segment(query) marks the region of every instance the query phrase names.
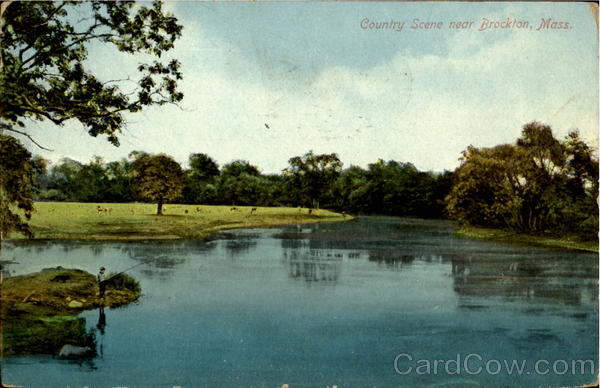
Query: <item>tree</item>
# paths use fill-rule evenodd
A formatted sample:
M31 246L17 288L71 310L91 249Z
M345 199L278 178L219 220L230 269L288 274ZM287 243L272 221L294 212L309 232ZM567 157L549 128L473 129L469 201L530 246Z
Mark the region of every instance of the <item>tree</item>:
M480 149L470 146L462 153L461 165L456 171L452 188L447 198L447 210L449 215L457 220L462 224L497 227L505 227L517 229L521 228L521 220L520 211L522 204L522 196L524 180L518 176L521 168L522 159L516 148L509 144L488 148Z
M330 189L332 203L335 209L360 213L383 214L398 216L414 216L428 218L442 218L445 205L444 200L450 190L451 182L450 171L441 174L420 171L410 163L399 162L392 160L386 162L380 159L376 162L368 165L368 170L355 166L344 169Z
M564 228L563 233L574 231L580 235L592 238L598 236L598 205L599 183L598 179L599 169L598 159L588 145L581 140L577 131L571 131L563 143L565 155L565 182L561 191L562 199L560 216L563 221L559 224Z
M461 166L457 169L451 191L447 198L447 208L449 215L466 224L506 228L518 231L541 233L576 234L585 239L596 238L598 225L597 188L598 161L590 149L580 138L576 131L571 132L563 142L555 138L550 127L536 122L525 124L521 136L515 143L480 149L470 146L462 153Z
M36 155L31 158L31 163L33 171L33 187L34 197L39 199L40 194L43 190L47 189L48 179L48 167L50 163L49 161L38 155Z
M144 154L133 162L134 180L134 187L137 194L140 198L157 203L157 215L162 215L162 207L165 202L176 200L180 195L183 185L184 174L180 165L168 155L162 154Z
M362 188L367 185L367 180L366 171L360 167L356 166L351 166L343 170L332 186L331 190L334 208L345 211L360 212L365 211L367 206L358 199L361 197Z
M219 167L217 163L211 157L206 154L200 153L194 153L189 156L190 171L194 176L197 180L204 181L211 181L219 175Z
M368 183L363 189L364 194L363 196L371 211L380 214L405 215L413 215L413 203L416 198L424 194L418 191L416 176L421 173L410 163L397 162L393 160L386 162L380 159L375 163L369 164L367 173Z
M245 160L236 160L223 166L221 173L222 178L234 177L239 177L244 174L252 176L259 176L260 172L258 168Z
M182 194L184 202L189 203L213 203L216 199L216 190L215 183L216 179L219 175L219 168L217 163L208 155L201 153L195 153L190 155L189 160L190 168L185 175L185 182Z
M32 189L33 177L33 169L31 159L31 155L18 140L8 135L0 134L0 241L4 239L11 231L18 231L29 237L34 236L25 220L29 220L33 211Z
M74 201L89 202L101 202L105 200L109 184L106 174L106 168L103 159L96 155L90 162L89 164L82 165L82 167L74 178L78 189L74 196Z
M70 119L77 119L92 136L107 135L110 142L118 146L118 134L125 125L124 112L137 112L148 106L180 102L184 95L177 90L177 83L181 78L180 65L177 60L154 60L139 64L137 77L111 80L100 80L87 68L90 44L100 42L114 46L118 51L128 54L144 53L158 58L174 47L174 43L181 35L182 27L174 16L163 11L161 2L157 1L148 6L130 2L35 2L20 1L3 3L0 27L0 129L29 136L24 129L26 119L47 120L59 125Z
M432 217L439 218L445 217L446 204L445 200L451 189L454 176L454 172L446 170L442 173L436 174L436 178L431 187L430 186L431 193L431 197L432 201L430 210Z
M111 162L106 165L106 170L105 172L108 186L106 195L102 200L109 202L128 202L133 200L132 185L133 174L132 167L132 163L126 159L122 159L119 161Z
M237 177L230 177L221 181L218 189L219 197L223 204L240 205L244 205L265 206L271 204L272 200L271 195L273 188L272 181L262 176L256 176L243 173Z
M288 178L288 185L289 189L296 192L301 203L309 203L311 207L319 208L320 202L339 175L342 169L342 163L336 153L315 155L312 150L301 157L294 157L288 160L290 166L283 171Z
M223 166L220 176L217 190L220 201L225 204L250 205L258 205L263 203L259 200L265 196L265 187L268 182L262 177L258 168L247 161L243 160L237 160Z
M81 192L81 185L77 178L84 166L78 161L68 158L62 158L59 162L50 169L50 173L48 179L48 192L43 195L45 199L56 200L77 201L78 199L77 195Z

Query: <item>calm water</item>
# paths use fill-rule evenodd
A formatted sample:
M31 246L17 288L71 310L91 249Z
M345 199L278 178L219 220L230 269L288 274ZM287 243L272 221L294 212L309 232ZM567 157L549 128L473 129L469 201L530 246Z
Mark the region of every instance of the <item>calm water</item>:
M567 251L525 247L453 238L450 224L441 222L368 217L350 223L233 231L211 242L117 243L58 242L6 244L2 257L19 262L9 267L10 275L21 274L53 266L76 267L95 273L100 264L115 272L143 263L129 272L143 284L144 295L137 303L123 308L107 310L104 334L96 330L100 312L92 310L81 315L96 335L100 355L89 362L64 361L51 356L6 357L3 370L7 382L33 387L171 387L176 384L185 387L272 387L286 383L293 387L323 387L334 384L343 387L539 387L582 383L594 380L590 365L573 369L572 360L592 360L598 368L598 255ZM513 360L526 363L523 373L509 373L502 362ZM439 364L435 372L434 360L455 360L453 364Z

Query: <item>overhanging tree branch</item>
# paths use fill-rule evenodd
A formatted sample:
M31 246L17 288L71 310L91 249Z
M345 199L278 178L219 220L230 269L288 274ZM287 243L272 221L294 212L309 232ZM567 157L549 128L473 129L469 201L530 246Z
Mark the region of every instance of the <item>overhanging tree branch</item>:
M172 15L164 13L160 2L155 1L151 6L142 6L135 8L128 2L104 2L92 3L70 2L14 2L3 15L2 32L0 39L0 53L4 58L0 79L3 86L0 90L0 119L15 127L23 125L23 118L46 119L58 125L71 118L79 120L91 135L106 134L111 143L118 145L116 134L122 130L127 122L120 112L137 112L148 106L180 102L184 95L177 90L177 82L181 77L178 61L160 61L161 54L173 48L173 44L181 35L182 27ZM156 61L144 63L137 66L139 77L118 77L101 83L84 65L89 55L88 42L103 42L127 54L146 53L156 56ZM78 7L91 15L83 24L73 22L74 18L69 17ZM134 82L139 86L121 91L120 87L127 81Z
M8 131L16 133L26 137L34 144L41 149L48 151L54 151L41 145L36 141L33 138L33 137L26 133L22 131L17 130L5 124L0 124L0 133L5 130Z

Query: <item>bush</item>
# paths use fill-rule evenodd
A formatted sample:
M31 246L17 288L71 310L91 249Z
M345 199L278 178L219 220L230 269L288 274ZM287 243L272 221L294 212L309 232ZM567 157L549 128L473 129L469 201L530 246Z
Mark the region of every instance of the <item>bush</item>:
M141 293L141 286L140 282L127 274L123 273L117 274L111 273L106 277L107 281L106 286L107 289L122 290L128 290L137 293Z

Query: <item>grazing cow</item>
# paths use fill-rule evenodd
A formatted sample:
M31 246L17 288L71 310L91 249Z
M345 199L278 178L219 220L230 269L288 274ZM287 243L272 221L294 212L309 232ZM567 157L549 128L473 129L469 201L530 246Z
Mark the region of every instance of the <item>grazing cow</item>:
M232 211L238 211L238 208L237 207L233 207L229 210Z
M198 206L196 209L196 212L201 212L201 210Z
M253 213L257 211L257 210L256 206L255 208L254 206L251 210L251 214L255 214Z

